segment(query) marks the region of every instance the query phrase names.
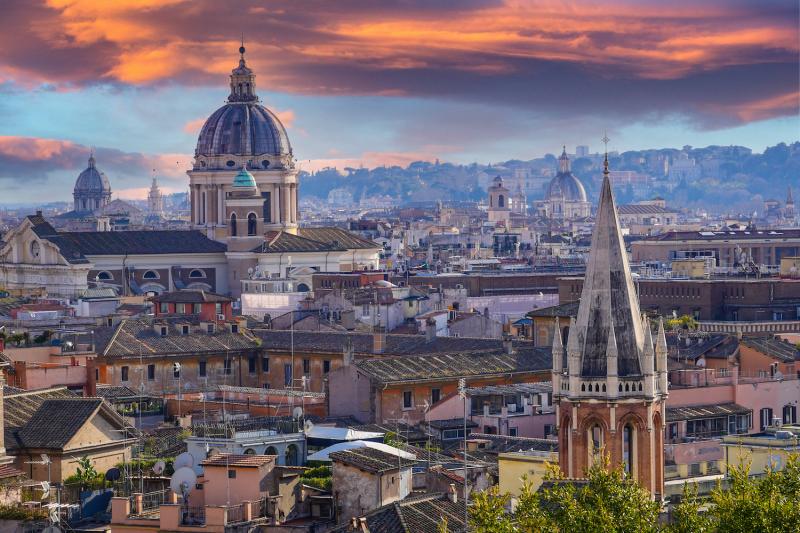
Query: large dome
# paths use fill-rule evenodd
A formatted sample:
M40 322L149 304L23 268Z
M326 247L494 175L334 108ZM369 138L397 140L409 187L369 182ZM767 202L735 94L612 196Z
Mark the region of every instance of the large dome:
M218 156L222 155L243 156L256 156L260 155L277 156L291 155L291 148L285 128L278 118L270 111L260 104L255 89L255 74L247 65L244 57L245 49L243 45L239 50L240 56L239 65L232 70L230 78L230 93L226 104L214 112L205 123L201 130L196 149L195 156Z
M571 174L559 174L551 180L548 188L547 195L547 200L563 199L564 201L583 202L587 202L587 195L584 186L575 176Z
M111 190L109 181L105 174L96 168L94 156L89 158L89 164L87 168L80 173L75 183L74 192L79 193L110 193Z
M561 200L571 202L587 202L587 195L584 187L580 180L571 173L570 162L565 150L559 158L559 166L557 174L551 181L548 187L546 200Z
M278 156L291 154L291 148L285 128L277 117L270 111L256 102L236 102L226 104L214 112L205 123L200 132L195 155L202 156L233 155L269 155Z

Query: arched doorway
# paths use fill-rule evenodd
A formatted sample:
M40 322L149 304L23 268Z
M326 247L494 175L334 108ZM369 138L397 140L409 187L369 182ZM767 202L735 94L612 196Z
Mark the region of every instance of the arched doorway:
M291 444L286 448L285 457L285 466L298 466L298 449L295 444Z

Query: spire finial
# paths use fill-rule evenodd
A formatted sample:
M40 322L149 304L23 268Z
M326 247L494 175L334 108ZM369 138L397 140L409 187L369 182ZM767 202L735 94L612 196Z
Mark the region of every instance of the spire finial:
M608 176L609 172L608 151L608 143L610 140L607 135L607 132L604 132L604 136L601 140L605 145L604 168L603 172L604 176Z
M244 60L244 54L246 50L244 46L244 40L243 33L242 31L241 38L241 44L239 50L240 55L242 60Z

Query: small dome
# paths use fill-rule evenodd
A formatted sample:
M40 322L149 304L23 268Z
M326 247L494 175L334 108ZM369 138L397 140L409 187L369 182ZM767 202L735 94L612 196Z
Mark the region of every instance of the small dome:
M89 158L89 164L87 168L79 174L74 187L74 192L79 193L84 193L88 192L97 193L106 193L110 194L111 190L109 181L105 174L95 167L95 160L93 156Z
M254 176L248 171L243 167L240 171L234 178L232 185L235 189L256 189L257 185Z

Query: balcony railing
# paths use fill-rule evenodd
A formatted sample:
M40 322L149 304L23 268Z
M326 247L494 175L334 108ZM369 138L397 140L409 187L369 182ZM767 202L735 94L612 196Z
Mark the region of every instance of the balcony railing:
M184 526L204 526L206 521L205 511L205 507L181 507L180 512L180 524Z

